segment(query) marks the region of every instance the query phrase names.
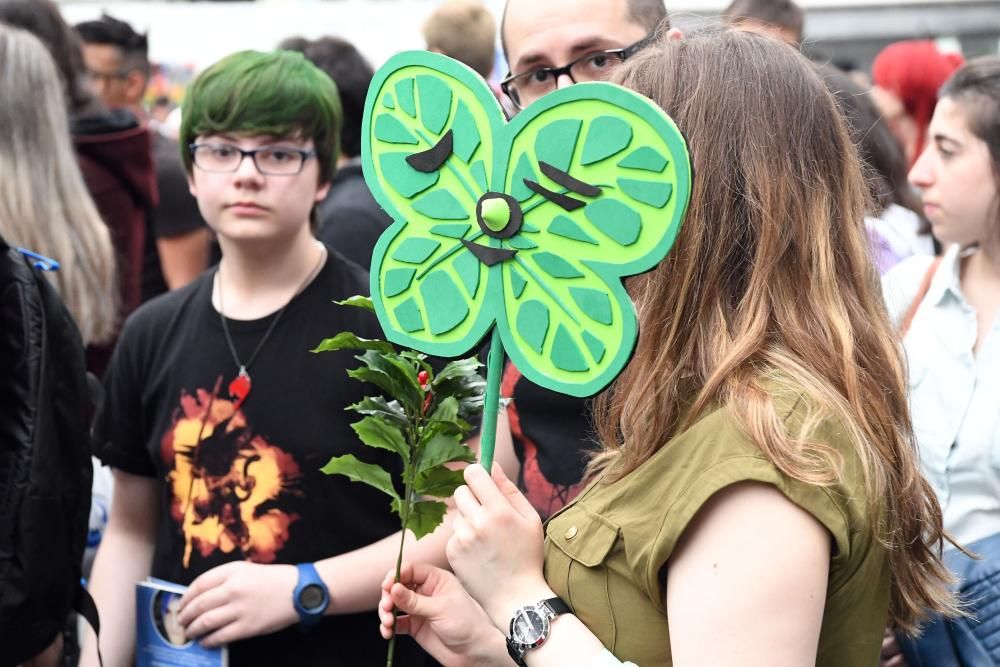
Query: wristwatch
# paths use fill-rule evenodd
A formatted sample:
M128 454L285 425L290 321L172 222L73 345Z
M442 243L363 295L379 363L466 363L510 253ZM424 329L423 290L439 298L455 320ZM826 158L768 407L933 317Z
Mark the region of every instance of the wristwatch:
M304 629L311 629L321 620L329 604L330 598L328 589L320 577L313 563L303 563L296 565L298 573L298 582L293 592L293 605L300 618L300 626Z
M546 641L550 633L551 621L557 615L573 612L568 605L556 596L542 601L536 604L523 607L515 611L511 619L509 635L506 642L509 655L520 667L525 667L524 655L527 650L539 647Z

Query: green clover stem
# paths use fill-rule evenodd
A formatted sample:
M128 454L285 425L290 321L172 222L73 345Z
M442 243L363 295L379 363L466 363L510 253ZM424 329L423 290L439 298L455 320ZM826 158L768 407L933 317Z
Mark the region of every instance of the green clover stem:
M520 255L516 255L514 258L521 266L532 278L537 285L546 292L550 299L561 308L566 315L573 321L573 323L579 326L580 322L566 307L563 302L551 289L523 259Z
M452 159L453 155L444 163L453 174L473 201L474 206L479 199L479 197L461 174L452 163ZM435 144L425 134L415 127L414 131L420 139L428 144L429 147Z
M498 327L494 326L492 334L487 366L487 384L483 408L483 422L481 442L480 462L487 472L491 473L495 446L500 387L503 369L504 350Z
M465 247L461 242L459 242L427 266L416 276L417 280L421 279L427 274L454 254ZM483 236L485 234L481 231L464 240L472 242Z
M401 523L402 527L395 571L395 582L399 582L401 573L401 566L403 561L404 547L407 528L414 500L414 494L413 490L418 461L414 456L410 461L405 463L403 472L404 492L401 504ZM423 423L423 416L418 413L415 418L411 420L407 431L408 445L413 452L419 440L419 433ZM392 667L394 656L396 620L399 614L394 605L393 610L393 632L388 645L386 667Z

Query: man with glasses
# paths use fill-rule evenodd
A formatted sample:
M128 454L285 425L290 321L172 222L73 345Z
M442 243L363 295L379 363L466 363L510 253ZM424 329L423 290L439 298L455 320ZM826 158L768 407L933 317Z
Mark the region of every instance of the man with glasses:
M680 38L680 31L670 28L663 0L508 0L501 25L501 38L510 69L501 86L513 105L520 110L553 90L580 82L606 80L617 66L658 38ZM495 457L510 478L515 480L543 519L558 511L582 489L582 478L589 453L598 446L591 434L590 415L586 401L547 390L522 377L518 369L508 361L503 374L502 395L513 398L501 422ZM505 436L509 424L510 438Z
M362 446L343 407L362 400L366 388L345 373L357 364L349 352L311 354L322 339L348 329L367 339L382 337L373 313L330 303L368 291L368 274L313 237L314 210L329 189L339 154L341 107L333 81L300 54L280 50L272 53L242 52L229 56L202 73L187 90L181 136L189 185L206 220L217 235L223 255L217 269L144 305L126 323L105 378L105 398L94 427L95 450L115 472L115 489L108 529L99 549L90 583L105 629L100 639L105 665L134 664L135 584L150 575L188 586L177 617L187 637L209 645L229 644L230 664L238 666L354 667L383 664L386 646L376 631L380 581L396 560L399 524L380 492L319 471L332 456L351 454L399 474L399 458ZM444 565L444 529L408 545L408 559ZM395 647L399 665L422 667L424 656L409 639ZM96 653L86 646L83 667L96 665Z
M200 215L196 203L188 191L185 173L180 160L180 151L176 141L153 131L153 156L159 200L152 213L146 236L142 281L142 301L146 301L162 292L184 286L201 274L210 263L211 235ZM92 90L111 109L126 109L145 123L147 116L143 103L151 72L147 35L138 33L131 25L106 14L97 19L75 25L83 43L83 56Z
M549 92L573 83L606 80L618 65L650 43L658 31L665 31L668 37L680 36L680 32L670 29L663 0L553 0L545 2L534 0L508 0L501 25L501 40L511 71L503 81L502 88L517 108L521 109Z

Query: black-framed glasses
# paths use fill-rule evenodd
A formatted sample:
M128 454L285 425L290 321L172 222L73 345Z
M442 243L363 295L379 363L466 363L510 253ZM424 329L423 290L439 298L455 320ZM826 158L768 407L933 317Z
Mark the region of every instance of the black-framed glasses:
M302 170L306 161L316 155L316 151L284 146L267 146L246 150L232 144L208 143L190 143L189 150L194 165L203 171L221 173L236 172L245 157L250 157L259 173L265 175L289 176L299 174Z
M627 47L590 52L561 67L540 67L518 74L509 74L501 83L501 88L518 109L522 109L534 101L556 89L558 78L565 74L575 83L606 80L618 65L653 42L655 34L649 34L633 44Z
M94 81L122 80L127 77L131 70L119 70L108 72L102 72L95 70L87 70L86 74L88 78Z

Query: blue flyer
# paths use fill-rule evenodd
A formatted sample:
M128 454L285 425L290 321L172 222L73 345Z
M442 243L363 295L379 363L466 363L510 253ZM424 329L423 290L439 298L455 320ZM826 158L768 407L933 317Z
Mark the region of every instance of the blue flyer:
M182 627L177 619L181 597L186 587L154 578L136 584L136 617L137 621L136 662L137 667L228 667L228 652L226 648L206 648L185 636Z

